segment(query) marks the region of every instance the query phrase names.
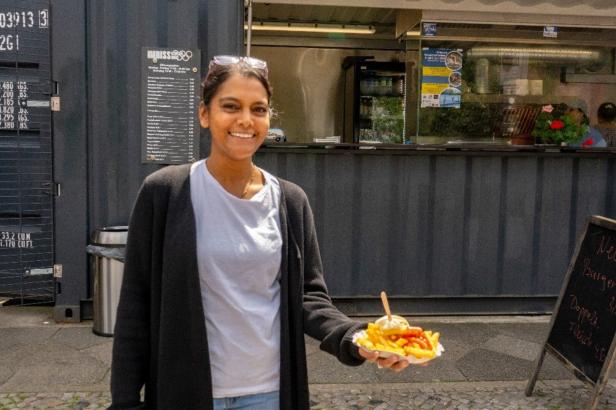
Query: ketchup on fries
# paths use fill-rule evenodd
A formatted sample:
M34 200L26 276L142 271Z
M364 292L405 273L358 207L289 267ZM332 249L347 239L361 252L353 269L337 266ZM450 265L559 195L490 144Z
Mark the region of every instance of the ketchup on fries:
M409 326L405 319L392 326L383 325L383 321L379 320L375 323L369 323L368 328L357 337L356 342L358 345L368 350L374 350L388 352L407 357L411 356L420 359L431 359L437 356L439 352L439 341L440 333L428 330L424 331L421 327Z

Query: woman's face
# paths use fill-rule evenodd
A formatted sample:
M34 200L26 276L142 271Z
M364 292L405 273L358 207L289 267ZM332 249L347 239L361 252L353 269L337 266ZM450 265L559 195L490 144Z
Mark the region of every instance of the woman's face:
M209 128L212 136L211 154L223 156L230 160L239 161L250 159L265 139L270 125L270 115L267 92L259 80L233 73L225 82L221 84L207 107L200 105L199 113L201 126L205 128Z
M584 115L582 111L578 109L574 108L568 108L565 113L568 116L573 120L575 124L580 125L582 124L583 119Z

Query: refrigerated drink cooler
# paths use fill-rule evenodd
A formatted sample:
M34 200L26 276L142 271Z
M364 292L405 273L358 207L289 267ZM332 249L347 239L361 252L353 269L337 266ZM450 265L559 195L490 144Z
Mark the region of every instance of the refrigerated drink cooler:
M344 71L344 116L343 141L347 143L403 143L405 139L405 64L400 62L385 62L371 61L371 57L347 57L344 61L342 67Z

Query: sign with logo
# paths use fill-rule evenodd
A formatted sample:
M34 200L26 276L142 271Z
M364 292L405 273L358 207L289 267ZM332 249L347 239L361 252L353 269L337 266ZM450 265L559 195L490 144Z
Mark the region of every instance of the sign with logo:
M543 33L543 37L550 38L557 38L558 36L558 27L554 26L544 26Z
M430 37L438 35L437 34L437 24L435 23L422 23L422 35Z
M157 48L142 48L142 163L178 164L196 161L199 154L199 122L197 116L197 110L199 101L200 67L200 50Z

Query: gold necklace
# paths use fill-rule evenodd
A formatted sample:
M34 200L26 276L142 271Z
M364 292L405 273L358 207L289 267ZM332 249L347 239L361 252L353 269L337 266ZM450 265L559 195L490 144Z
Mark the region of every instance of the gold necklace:
M254 171L254 165L252 165L251 170L251 175L240 197L242 199L244 199L248 193L249 189L251 186L253 182L255 172Z

